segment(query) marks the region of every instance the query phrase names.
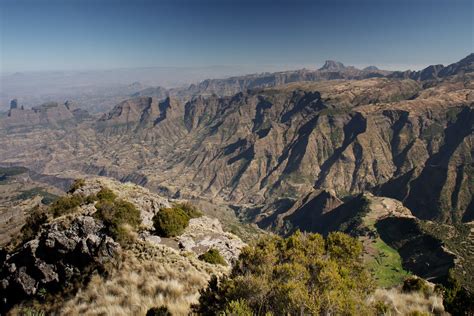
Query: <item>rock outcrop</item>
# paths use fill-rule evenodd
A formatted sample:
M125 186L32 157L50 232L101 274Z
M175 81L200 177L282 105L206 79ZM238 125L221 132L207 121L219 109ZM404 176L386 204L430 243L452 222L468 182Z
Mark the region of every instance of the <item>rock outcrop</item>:
M6 256L1 268L0 295L3 299L2 304L4 308L24 299L33 297L42 294L39 292L49 293L73 286L73 283L79 279L87 279L89 270L104 268L106 264L112 264L117 262L122 247L102 232L104 224L89 216L79 216L70 223L59 221L43 226L38 236L25 244L15 252Z

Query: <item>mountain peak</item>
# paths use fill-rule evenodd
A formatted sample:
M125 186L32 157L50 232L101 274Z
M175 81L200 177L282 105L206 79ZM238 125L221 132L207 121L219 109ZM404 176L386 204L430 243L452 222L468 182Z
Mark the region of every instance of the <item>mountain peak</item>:
M380 69L375 66L371 65L372 66L368 66L363 69L365 71L377 71Z
M346 68L343 63L337 61L331 60L327 60L323 66L318 70L333 71L338 71L345 70Z

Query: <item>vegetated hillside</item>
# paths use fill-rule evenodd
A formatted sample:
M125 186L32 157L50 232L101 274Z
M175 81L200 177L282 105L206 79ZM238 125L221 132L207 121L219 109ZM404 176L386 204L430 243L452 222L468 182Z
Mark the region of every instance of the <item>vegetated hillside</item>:
M225 273L245 245L238 237L223 230L219 221L205 216L189 204L168 200L134 184L128 183L123 184L109 178L92 178L76 181L68 194L60 198L48 207L37 207L25 211L26 223L1 252L2 260L0 271L0 289L2 313L8 310L19 313L30 313L35 310L67 315L84 313L118 315L145 314L148 308L165 305L175 314L186 314L191 303L197 303L198 290L204 287L211 274L218 275ZM169 212L172 216L181 216L185 221L174 237L158 236L160 229L171 229L176 222L177 217L158 225L156 219L164 212ZM219 264L211 263L197 258L210 250L221 258Z

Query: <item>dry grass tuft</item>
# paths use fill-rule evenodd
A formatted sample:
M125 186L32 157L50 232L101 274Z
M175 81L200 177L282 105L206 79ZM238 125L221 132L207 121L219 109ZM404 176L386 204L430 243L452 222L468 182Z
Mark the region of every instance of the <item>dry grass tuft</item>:
M400 288L383 289L379 287L370 299L371 303L376 303L384 305L386 309L381 315L410 315L416 312L439 315L450 315L444 311L443 300L441 296L435 292L432 292L428 295L421 292L412 292L406 293L402 292Z
M200 261L196 257L184 256L176 251L165 246L145 244L144 242L138 242L132 248L124 252L123 261L120 267L107 278L96 275L85 288L78 292L75 297L64 302L58 309L62 315L144 315L149 308L163 305L167 306L173 315L188 315L190 304L196 303L199 295L198 290L206 286L211 273L219 275L228 271L225 267L211 265Z

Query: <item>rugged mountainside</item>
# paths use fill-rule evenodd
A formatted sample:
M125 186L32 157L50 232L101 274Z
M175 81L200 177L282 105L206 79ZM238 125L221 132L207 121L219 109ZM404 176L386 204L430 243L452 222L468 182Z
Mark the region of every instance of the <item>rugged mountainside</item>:
M398 199L418 217L447 223L473 220L472 134L474 118L472 73L467 72L470 66L463 66L461 73L427 85L410 79L405 80L381 78L345 81L299 82L276 87L237 93L231 97L199 96L184 104L170 97L162 101L152 97L139 97L123 102L95 123L86 122L70 130L51 129L44 131L12 134L2 140L0 156L3 163L20 164L48 174L100 174L138 183L170 196L201 197L236 206L242 216L265 226L278 212L288 210L298 199L314 190L332 190L338 198L367 191ZM460 69L455 64L445 68Z

